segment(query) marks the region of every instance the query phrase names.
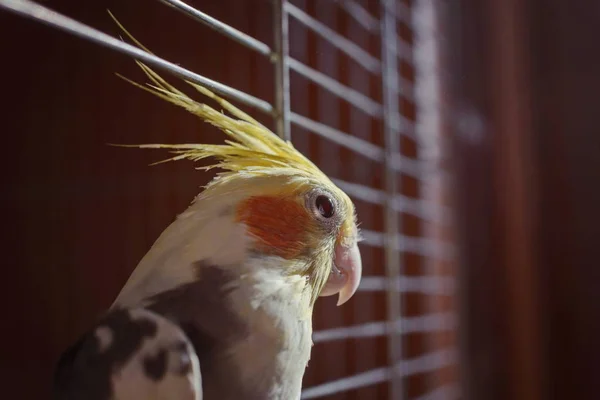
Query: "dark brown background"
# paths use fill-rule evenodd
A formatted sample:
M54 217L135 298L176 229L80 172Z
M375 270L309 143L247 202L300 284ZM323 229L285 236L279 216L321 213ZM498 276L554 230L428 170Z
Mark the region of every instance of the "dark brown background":
M598 42L600 7L597 2L548 0L460 1L446 3L449 43L445 51L450 71L448 83L452 94L450 134L452 138L457 178L455 192L457 196L460 252L462 377L465 397L471 399L598 399L600 363L600 297L598 293L600 245L600 138L598 124L600 81L600 60Z

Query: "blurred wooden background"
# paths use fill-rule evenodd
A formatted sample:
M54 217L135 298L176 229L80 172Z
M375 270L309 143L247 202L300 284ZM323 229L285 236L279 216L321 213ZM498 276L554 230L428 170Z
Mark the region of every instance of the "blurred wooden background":
M453 145L459 252L461 359L462 389L466 399L596 399L600 388L600 296L598 289L600 278L600 207L600 139L598 121L600 54L597 40L600 28L600 5L586 1L532 0L480 1L461 0L454 2L444 1L448 47L444 50L448 68L449 132Z

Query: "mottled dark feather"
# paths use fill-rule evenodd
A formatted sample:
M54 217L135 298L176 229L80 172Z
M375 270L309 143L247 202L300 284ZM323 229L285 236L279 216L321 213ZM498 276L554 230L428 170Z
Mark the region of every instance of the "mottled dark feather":
M134 309L115 309L104 316L97 325L64 353L57 364L54 387L54 399L59 400L109 400L117 398L121 400L147 400L149 395L152 399L173 400L198 400L202 398L200 389L201 379L198 362L191 343L181 328L169 320L147 309L136 308Z
M227 350L230 344L245 338L249 333L248 328L242 319L230 309L228 304L225 300L235 281L231 274L222 269L201 263L197 263L196 268L199 280L159 294L149 299L148 309L170 319L181 326L193 345L202 367L203 391L204 400L253 399L262 398L252 393L252 388L242 388L236 379L236 366L226 360ZM227 370L228 374L223 374L223 369Z
M83 335L79 341L65 351L58 361L54 378L54 399L59 400L74 400L78 399L97 400L109 400L113 394L110 380L112 371L125 363L139 348L146 337L151 337L155 335L157 327L153 321L147 320L133 320L127 310L116 309L112 311L103 317L97 326ZM110 329L114 335L112 343L106 350L101 351L101 344L95 333L98 326L104 326Z

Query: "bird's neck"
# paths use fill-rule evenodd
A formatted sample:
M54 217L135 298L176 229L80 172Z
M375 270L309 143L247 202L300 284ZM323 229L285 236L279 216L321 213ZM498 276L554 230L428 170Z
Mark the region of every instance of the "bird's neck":
M266 268L258 270L251 265L241 265L235 274L231 269L207 265L197 265L198 277L196 281L153 297L149 306L152 310L175 320L183 326L193 343L200 359L206 400L218 399L297 399L300 393L302 378L310 355L312 327L309 303L311 294L306 291L306 279L299 277L291 277L268 268L270 261L262 260ZM255 259L250 263L259 263L260 259Z
M309 359L312 345L312 319L310 304L310 292L306 290L306 279L299 277L289 277L268 268L245 275L244 282L231 292L228 298L232 307L248 327L247 336L242 340L232 342L229 351L232 363L238 368L241 381L245 387L252 387L268 399L299 399L304 371Z

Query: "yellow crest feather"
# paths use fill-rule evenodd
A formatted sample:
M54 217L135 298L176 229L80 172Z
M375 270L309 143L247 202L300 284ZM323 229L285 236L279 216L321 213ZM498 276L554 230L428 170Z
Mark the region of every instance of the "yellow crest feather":
M184 81L201 94L217 102L230 116L218 111L206 104L196 101L169 83L152 69L140 61L136 62L151 82L145 85L140 84L117 74L118 76L137 87L149 92L162 99L183 108L223 131L229 137L222 145L201 144L154 144L132 145L126 147L169 149L175 156L158 163L186 159L196 161L211 158L216 162L201 169L219 168L231 172L246 172L255 175L271 175L277 172L285 175L300 174L305 176L330 181L325 174L308 159L294 148L291 142L284 140L234 105L202 86L188 81ZM129 33L117 19L109 12L111 16L123 32L139 47L150 53L152 53ZM217 182L211 181L207 187Z

